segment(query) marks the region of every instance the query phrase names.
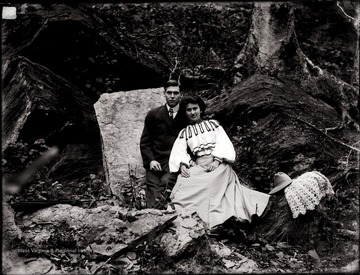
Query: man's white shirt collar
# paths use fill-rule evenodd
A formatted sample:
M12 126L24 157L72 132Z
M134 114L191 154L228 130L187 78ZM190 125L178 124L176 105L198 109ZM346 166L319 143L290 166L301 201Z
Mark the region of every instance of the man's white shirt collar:
M179 108L179 104L178 104L174 107L170 107L167 103L166 105L168 112L170 108L172 108L174 113L174 114L178 112Z

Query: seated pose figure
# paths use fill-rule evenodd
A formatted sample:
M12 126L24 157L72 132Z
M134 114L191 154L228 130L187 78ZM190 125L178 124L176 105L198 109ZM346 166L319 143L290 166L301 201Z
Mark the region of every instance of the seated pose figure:
M232 168L230 164L235 162L235 150L228 136L220 124L215 120L211 119L207 120L203 119L203 116L206 106L203 100L197 96L184 98L181 103L180 110L185 112L190 124L180 131L178 136L174 143L170 156L169 163L170 172L178 172L180 169L180 174L170 196L172 206L177 210L183 209L196 211L204 222L208 223L210 228L215 226L221 224L229 218L234 216L241 221L251 221L253 215L261 216L269 200L269 195L251 189L243 185Z

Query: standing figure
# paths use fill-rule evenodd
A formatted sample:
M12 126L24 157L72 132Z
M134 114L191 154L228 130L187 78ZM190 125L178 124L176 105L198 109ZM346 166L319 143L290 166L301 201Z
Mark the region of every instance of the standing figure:
M187 125L187 120L184 114L180 115L179 110L179 103L182 95L181 95L179 83L175 80L170 80L165 84L164 91L164 95L166 100L166 104L162 106L153 109L148 112L145 118L144 127L140 142L140 148L143 161L143 165L146 170L146 193L147 207L151 208L164 209L166 202L166 190L171 189L175 184L178 172L170 173L168 164L170 152L174 142L180 130Z
M261 216L269 200L269 195L251 189L242 184L231 166L234 163L236 154L232 143L223 128L217 121L212 119L208 120L202 119L206 106L203 100L197 96L184 98L181 103L180 110L185 110L185 112L190 124L180 132L176 140L172 149L169 162L170 172L176 173L180 170L180 174L170 196L171 204L176 210L187 209L196 211L204 222L208 223L210 228L215 226L221 224L229 218L235 216L238 220L242 221L246 220L251 221L253 215ZM188 149L192 154L194 159L191 158Z

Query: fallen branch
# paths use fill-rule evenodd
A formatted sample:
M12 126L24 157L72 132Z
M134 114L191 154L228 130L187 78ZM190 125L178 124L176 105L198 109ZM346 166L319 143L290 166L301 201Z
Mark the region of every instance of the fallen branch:
M106 262L98 266L94 271L93 273L92 271L92 274L96 274L97 271L108 263L111 259L111 257L109 257L107 261L106 259Z
M78 205L78 201L77 200L65 199L60 199L56 200L40 200L24 201L20 201L8 204L16 211L19 212L31 212L44 208L59 204L63 204Z
M51 267L46 271L42 274L46 274L50 272L53 268L53 266L49 266Z
M92 197L92 201L90 203L88 207L88 209L90 209L92 205L96 202L96 199L93 195L89 194L87 195Z
M348 157L347 155L346 166L348 166L349 162L350 156L353 150L351 149L349 152ZM359 143L360 141L357 142L352 145L355 145Z
M147 240L149 235L157 235L158 233L159 232L170 226L175 219L176 219L178 215L174 215L163 223L163 224L155 228L151 231L144 235L134 240L129 244L125 247L115 252L107 261L107 262L111 259L116 259L124 253L126 252L130 249L134 248L141 243Z
M346 13L342 7L340 5L338 1L337 0L337 5L341 10L345 16L351 19L356 21L356 19Z
M309 126L322 134L333 141L344 146L353 150L357 152L360 152L360 149L357 148L347 144L331 136L330 136L310 123L303 120L297 117L290 115L288 115L288 116L297 120Z

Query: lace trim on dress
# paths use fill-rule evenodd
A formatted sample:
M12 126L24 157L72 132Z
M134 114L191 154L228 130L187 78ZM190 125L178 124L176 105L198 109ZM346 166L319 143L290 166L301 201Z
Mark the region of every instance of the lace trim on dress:
M209 121L211 125L213 130L216 130L214 129L220 126L218 125L220 125L218 121L214 120L211 120Z
M199 124L199 128L202 134L203 133L204 133L205 130L204 129L202 125L203 124Z
M181 131L179 136L180 138L184 138L185 137L187 141L190 137L191 139L193 135L197 136L199 133L199 132L203 133L205 132L204 127L208 132L213 131L215 131L216 128L219 127L219 123L215 120L212 120L208 121L204 121L191 125L189 125Z
M215 143L209 143L205 144L201 144L197 146L194 148L193 149L193 154L197 154L198 152L206 150L213 149L215 148Z

